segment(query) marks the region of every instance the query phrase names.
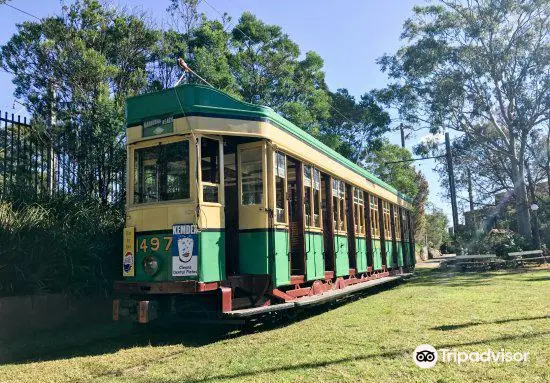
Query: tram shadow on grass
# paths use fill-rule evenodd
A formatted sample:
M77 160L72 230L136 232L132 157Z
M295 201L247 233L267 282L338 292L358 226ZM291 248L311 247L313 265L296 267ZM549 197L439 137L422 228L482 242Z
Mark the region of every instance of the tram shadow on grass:
M160 323L143 326L129 323L125 324L114 323L92 324L81 326L72 326L61 329L43 331L30 337L7 343L0 342L0 363L20 364L36 361L46 361L107 354L134 347L181 345L189 347L200 347L220 340L234 338L254 333L271 330L299 322L381 291L390 289L400 282L395 281L387 284L375 286L367 291L357 293L339 300L297 311L287 311L283 314L255 318L243 324L238 324L187 322Z

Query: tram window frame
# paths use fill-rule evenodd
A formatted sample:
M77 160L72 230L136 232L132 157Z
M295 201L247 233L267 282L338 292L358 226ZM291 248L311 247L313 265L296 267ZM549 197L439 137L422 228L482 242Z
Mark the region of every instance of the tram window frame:
M221 181L221 155L220 142L219 140L207 137L200 137L200 156L201 172L202 202L217 204L221 203L220 189ZM209 155L205 159L205 151ZM206 162L209 157L210 162ZM213 160L214 166L211 165ZM210 165L207 167L204 165Z
M371 234L372 238L379 239L381 238L380 225L379 218L378 197L371 195L369 197L369 205L371 221Z
M346 207L346 189L347 185L342 181L340 181L340 206L339 210L340 222L341 226L339 228L340 231L347 231Z
M241 192L240 201L242 206L264 205L264 175L263 160L264 150L260 147L254 147L252 148L242 149L240 152L240 164L239 169L241 186L240 187ZM253 153L259 157L245 162L245 154L249 155L249 154ZM251 171L258 172L259 170L259 176L250 176ZM255 169L250 169L246 167L253 164L255 165ZM254 196L254 198L250 198L245 201L245 196ZM245 183L245 179L248 179L254 183ZM245 185L252 188L249 190L245 190ZM245 174L247 170L249 174Z
M191 196L190 179L190 148L189 139L165 143L160 142L154 145L141 147L133 149L133 170L134 176L133 185L133 195L132 204L137 205L170 201L174 201L189 200ZM144 186L144 174L143 157L146 153L153 156L148 161L153 161L154 171L154 188L157 190L148 199L144 199L144 194L141 190ZM179 182L179 189L169 194L168 190L171 176L174 176L174 180ZM176 153L182 156L174 161L170 161L170 153L166 152L174 148L176 149ZM178 170L178 164L183 164L182 168ZM175 163L176 169L170 169ZM172 154L171 158L175 158Z
M383 220L385 239L388 240L394 239L393 238L391 230L391 219L390 204L388 201L382 200L382 208Z
M322 222L321 199L321 175L319 169L313 166L312 198L313 202L312 207L312 226L318 228L322 228Z
M365 234L366 228L365 229L364 195L364 191L354 186L353 195L354 216L353 214L354 221L354 229L357 234Z
M287 191L286 192L287 184L287 162L286 155L281 152L275 152L274 159L275 205L275 219L277 223L287 224L287 197L286 199Z
M395 239L400 241L401 239L401 223L400 218L399 209L395 204L394 206L394 215L395 235Z
M409 232L409 227L407 217L407 212L405 209L401 209L401 215L400 213L403 230L403 241L404 239L407 243L408 242Z
M339 205L339 180L333 178L331 187L332 189L332 193L333 215L332 220L333 218L333 227L335 232L338 230L339 226L338 222L339 218L339 211L338 213Z
M347 224L345 214L346 205L345 190L346 184L341 180L333 178L332 183L333 205L333 222L335 231L343 232L347 231Z
M304 197L303 202L304 200L304 218L305 226L308 228L312 226L312 174L313 170L311 165L305 164L303 166L303 187Z

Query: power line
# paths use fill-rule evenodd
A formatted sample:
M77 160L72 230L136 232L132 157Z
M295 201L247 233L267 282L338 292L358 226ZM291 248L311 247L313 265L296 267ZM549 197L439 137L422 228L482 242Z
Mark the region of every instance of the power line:
M329 106L334 110L342 117L347 120L347 121L353 125L355 125L355 121L354 123L351 119L346 116L335 107L333 106L331 102L329 102Z
M20 12L32 17L40 21L42 19L38 17L37 16L30 13L12 5L7 3L3 3L2 5L5 5Z
M251 41L254 41L251 37L241 30L238 26L231 22L230 21L227 25L232 26L240 32L245 36ZM202 0L202 2L206 3L206 4L221 16L223 20L224 15L221 11L212 5L206 0Z
M419 158L415 158L403 160L393 161L385 162L384 165L392 164L409 162L420 161L430 159L434 159L439 158L446 157L446 155L436 155L438 156L423 157Z

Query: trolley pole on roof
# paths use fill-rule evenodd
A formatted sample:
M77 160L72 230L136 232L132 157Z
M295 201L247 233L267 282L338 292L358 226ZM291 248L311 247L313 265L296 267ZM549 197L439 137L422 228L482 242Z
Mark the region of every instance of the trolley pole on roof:
M449 182L451 201L452 213L453 225L453 229L455 233L458 227L458 216L456 194L455 179L454 175L453 162L451 151L449 134L447 131L445 134L445 143L446 151L447 167L449 178Z

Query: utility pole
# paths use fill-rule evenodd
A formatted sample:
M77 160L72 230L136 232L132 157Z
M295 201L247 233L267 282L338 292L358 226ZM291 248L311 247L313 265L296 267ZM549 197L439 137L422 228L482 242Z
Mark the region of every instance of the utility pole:
M400 126L401 142L402 149L403 148L405 148L405 136L403 124L401 122Z
M447 168L449 176L449 185L451 197L452 216L453 222L453 227L455 234L458 229L458 216L456 196L455 178L454 177L453 163L451 151L449 134L447 131L445 134L446 157L447 159Z

